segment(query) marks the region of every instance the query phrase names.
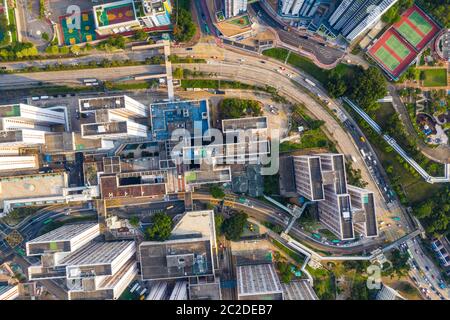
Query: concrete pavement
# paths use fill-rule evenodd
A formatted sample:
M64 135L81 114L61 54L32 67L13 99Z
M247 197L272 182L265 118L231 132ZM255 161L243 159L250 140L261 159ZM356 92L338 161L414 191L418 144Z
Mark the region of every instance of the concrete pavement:
M0 89L12 89L25 88L44 85L81 85L83 84L82 80L88 78L95 78L102 81L116 81L130 79L130 80L137 76L152 74L165 74L166 71L164 66L158 65L141 65L137 66L132 66L112 68L73 70L46 72L26 73L14 74L0 74Z

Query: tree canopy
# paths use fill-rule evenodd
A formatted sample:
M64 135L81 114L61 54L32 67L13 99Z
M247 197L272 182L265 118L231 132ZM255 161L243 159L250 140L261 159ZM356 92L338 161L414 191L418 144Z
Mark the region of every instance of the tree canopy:
M225 196L225 194L221 187L217 186L218 185L214 185L210 187L210 192L213 197L217 199L223 199Z
M381 72L377 67L371 67L366 70L360 69L356 78L350 85L350 91L349 97L367 111L376 110L378 107L377 101L387 95L387 84L386 80Z
M249 100L234 98L227 98L222 101L219 106L219 109L223 119L230 119L241 118L247 116L261 116L262 112L261 107L259 102L255 100Z
M181 42L187 42L192 39L196 32L196 26L192 18L192 14L184 8L180 8L176 13L172 15L173 21L173 34L176 41Z
M450 187L447 186L443 188L438 192L433 195L428 199L421 203L417 205L413 208L415 216L420 219L424 226L427 232L432 235L438 237L447 234L450 221Z
M161 212L155 214L152 220L152 226L147 229L147 234L150 240L159 241L163 241L167 240L170 236L172 229L172 219L166 214Z
M248 215L244 212L237 212L227 219L222 223L222 231L225 236L227 240L238 241L243 232L244 227L247 223Z

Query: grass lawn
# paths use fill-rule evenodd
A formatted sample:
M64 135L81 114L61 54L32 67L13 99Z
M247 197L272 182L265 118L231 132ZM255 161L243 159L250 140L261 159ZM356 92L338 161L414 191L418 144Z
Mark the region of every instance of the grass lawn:
M306 268L309 273L310 273L314 280L314 290L319 298L319 299L324 300L334 300L336 291L334 277L333 273L325 269L314 269L308 266Z
M250 25L250 20L248 16L246 15L229 21L231 24L241 27L246 27Z
M319 232L321 235L327 238L327 240L334 241L332 240L336 240L339 238L336 235L327 229L320 229Z
M444 68L440 69L432 69L422 70L421 73L423 73L424 80L423 81L423 85L426 87L434 87L447 86L448 77L447 72L448 71Z
M327 148L333 151L335 147L333 142L329 140L325 134L319 129L314 130L309 130L302 134L300 143L298 143L287 141L280 144L280 151L281 153L285 152L289 152L302 149L321 148Z
M287 63L309 74L324 85L325 85L329 74L331 70L322 69L316 65L309 59L307 58L292 52L288 57L289 50L282 48L273 48L264 51L263 55L276 59L284 63L288 59ZM334 70L343 75L347 74L352 72L353 67L343 64L339 64Z

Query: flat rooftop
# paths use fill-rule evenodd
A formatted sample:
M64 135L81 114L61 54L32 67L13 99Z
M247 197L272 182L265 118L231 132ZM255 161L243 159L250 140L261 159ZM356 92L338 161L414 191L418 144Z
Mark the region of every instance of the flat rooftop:
M189 171L185 172L185 178L186 184L191 185L198 185L212 183L218 183L227 182L231 181L231 169L228 167L216 167L209 170L203 170Z
M3 201L8 200L33 198L58 196L63 196L63 189L68 187L68 178L65 172L56 173L38 174L17 176L5 177L0 177L0 207L3 208Z
M284 300L319 300L311 285L307 280L301 280L299 281L292 281L288 284L282 283L283 292L284 294L283 296Z
M97 264L109 264L113 262L123 251L134 245L134 241L122 241L118 242L94 242L85 246L80 249L75 251L67 256L61 261L60 265L77 266L81 266Z
M98 223L84 223L80 224L75 224L65 225L49 232L36 238L27 242L31 244L46 242L69 241L90 229L98 225Z
M45 144L43 147L46 152L72 152L76 149L75 142L75 134L67 132L57 132L53 133L45 133Z
M197 211L187 212L182 218L175 226L171 234L173 238L178 238L192 234L196 233L201 235L201 237L207 237L215 241L215 230L214 211L210 210L206 210L204 211Z
M250 118L228 119L222 120L222 128L223 132L239 130L259 129L266 129L268 128L268 124L267 117L252 117Z
M79 99L80 112L86 112L99 110L103 110L120 109L125 107L125 96L112 96L108 97L93 98L83 99Z
M198 130L202 135L209 129L209 110L207 100L196 100L192 101L186 101L152 104L150 107L152 130L153 137L157 140L169 140L172 132L177 129L186 129L193 134L194 130Z
M167 193L166 185L167 179L167 171L151 171L147 172L135 172L128 174L119 174L100 177L100 189L102 197L106 199L108 198L129 197L141 197L159 195L163 195Z
M213 267L211 251L211 243L209 238L193 238L191 239L185 239L173 240L162 242L143 242L140 246L141 271L143 280L169 279L182 278L193 276L209 275L213 274Z
M249 265L237 266L236 270L238 291L238 296L252 296L261 295L278 294L283 292L278 276L272 263L268 263L264 264Z
M0 131L0 144L3 143L11 143L23 141L23 135L22 130L17 130L13 131Z
M119 121L117 122L108 122L100 123L84 124L82 128L83 135L86 136L109 135L112 134L120 134L128 132L128 125L126 121Z
M21 115L20 105L19 104L15 104L13 105L6 105L0 106L0 118L13 117L17 117Z

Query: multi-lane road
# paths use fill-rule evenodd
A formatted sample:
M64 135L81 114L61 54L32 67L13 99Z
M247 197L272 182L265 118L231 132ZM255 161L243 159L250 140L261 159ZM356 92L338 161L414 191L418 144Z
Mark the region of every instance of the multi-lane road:
M256 13L260 21L264 24L271 27L276 31L281 42L293 47L303 50L314 56L317 60L317 61L323 65L332 65L344 57L345 53L343 50L338 49L326 46L325 44L315 41L306 35L301 35L294 31L289 31L285 30L285 26L272 17L264 5L258 2L256 2L251 5L252 10Z
M450 290L447 288L444 289L439 286L442 280L439 269L436 268L432 260L428 258L422 249L419 243L416 239L408 241L400 247L404 250L408 250L411 256L410 263L411 266L410 275L413 280L420 289L422 294L426 297L428 296L433 299L450 299Z

